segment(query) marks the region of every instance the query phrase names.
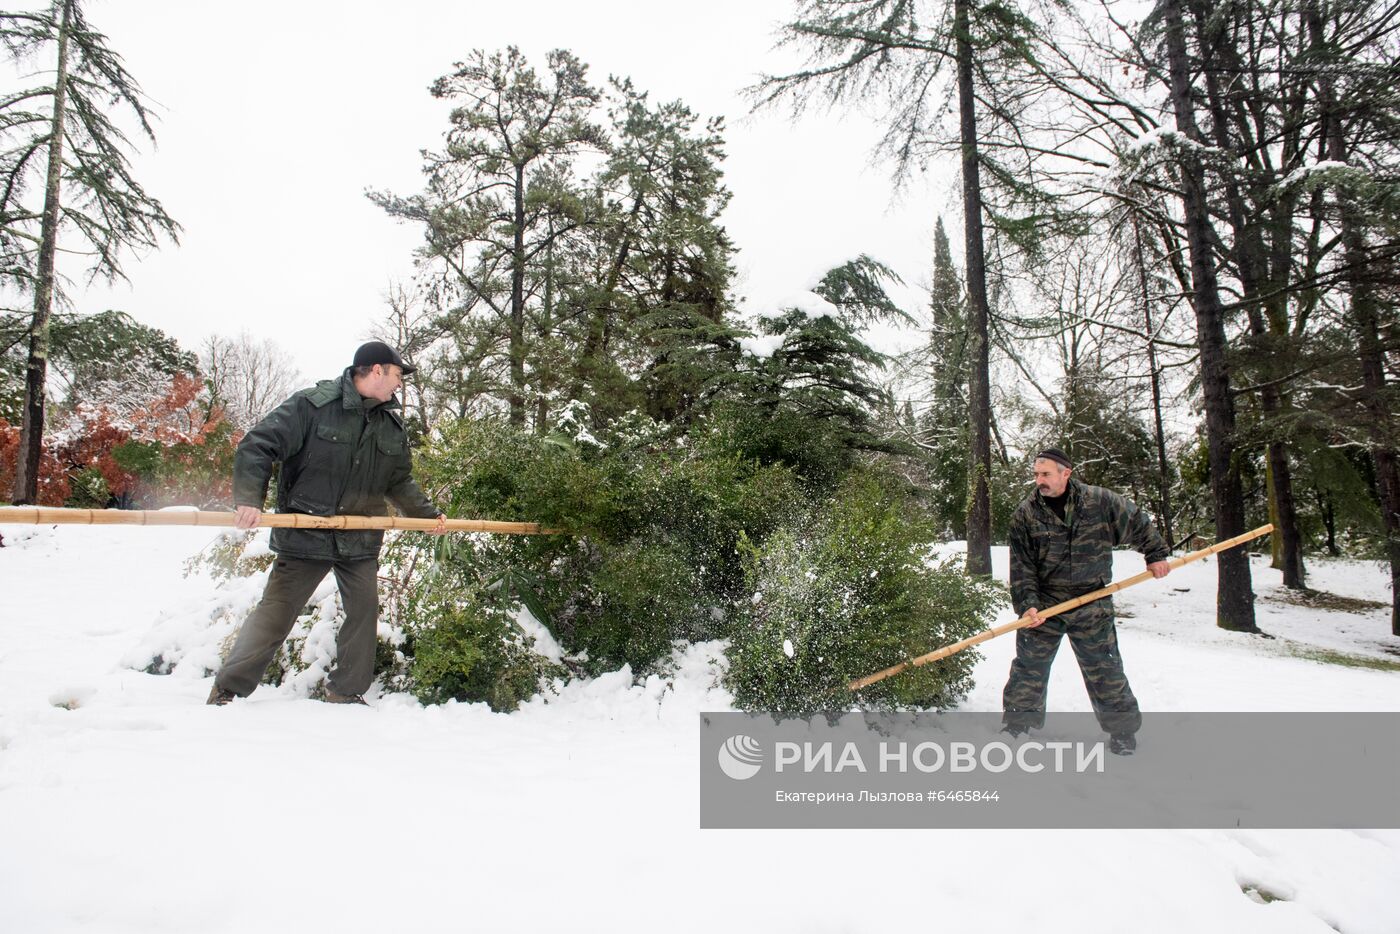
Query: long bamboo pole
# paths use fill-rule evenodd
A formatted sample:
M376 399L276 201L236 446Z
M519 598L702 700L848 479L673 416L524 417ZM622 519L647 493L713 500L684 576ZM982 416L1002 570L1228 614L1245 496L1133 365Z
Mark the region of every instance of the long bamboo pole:
M63 524L234 527L236 513L184 510L139 511L135 510L94 510L36 507L0 507L0 524ZM259 527L344 530L406 530L429 531L437 527L437 519L377 516L344 516L324 517L293 513L261 513L258 523ZM469 519L449 519L444 523L448 531L528 535L562 534L561 530L541 527L538 523L509 522Z
M968 648L1009 632L1030 626L1033 621L1028 617L1021 617L1015 621L987 630L934 651L851 682L846 687L853 692L914 667L942 659ZM1042 619L1058 615L1153 578L1151 571L1144 571L1135 575L1068 601L1062 602L1038 612ZM1167 562L1173 569L1240 545L1273 531L1273 525L1269 524Z

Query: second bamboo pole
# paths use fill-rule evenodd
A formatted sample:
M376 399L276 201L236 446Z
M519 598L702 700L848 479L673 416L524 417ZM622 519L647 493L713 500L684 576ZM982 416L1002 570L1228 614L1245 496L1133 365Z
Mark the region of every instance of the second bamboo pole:
M1030 626L1033 621L1028 617L1022 617L1014 621L991 629L849 683L848 690L853 692L914 667L942 659L972 646L1012 631ZM1041 619L1050 618L1128 588L1153 577L1149 570L1138 574L1076 598L1059 603L1039 612ZM1173 569L1245 543L1273 531L1273 525L1269 524L1167 562Z

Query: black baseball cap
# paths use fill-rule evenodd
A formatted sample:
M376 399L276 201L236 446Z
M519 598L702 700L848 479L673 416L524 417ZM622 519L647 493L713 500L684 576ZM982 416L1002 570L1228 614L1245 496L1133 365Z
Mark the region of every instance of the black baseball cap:
M356 367L389 364L393 364L400 367L405 376L416 372L416 367L405 363L396 350L385 343L380 341L370 341L360 346L355 353L352 365Z

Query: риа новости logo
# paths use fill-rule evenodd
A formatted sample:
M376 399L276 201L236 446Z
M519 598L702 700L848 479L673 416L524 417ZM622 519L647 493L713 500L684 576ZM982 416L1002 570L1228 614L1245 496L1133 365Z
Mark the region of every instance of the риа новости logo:
M718 762L723 772L731 779L744 780L751 778L761 769L763 758L762 749L758 741L747 735L738 734L729 738L720 748L718 754Z

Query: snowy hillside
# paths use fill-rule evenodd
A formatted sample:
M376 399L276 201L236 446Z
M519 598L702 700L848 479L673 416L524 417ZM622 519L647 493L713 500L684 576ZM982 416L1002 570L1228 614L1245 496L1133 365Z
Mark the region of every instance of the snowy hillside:
M720 645L694 646L680 657L675 677L636 685L626 670L535 699L510 716L474 704L424 708L405 695L372 696L372 709L336 707L305 699L296 679L220 709L202 705L211 683L201 672L231 619L210 619L211 608L231 604L207 577L182 577L184 561L211 541L209 530L8 526L0 561L5 596L0 649L0 932L310 931L746 931L1329 932L1389 934L1399 930L1400 831L1128 832L698 831L697 711L729 709L729 696L715 685ZM1388 635L1387 576L1372 563L1313 563L1311 583L1335 596L1324 606L1297 606L1282 595L1275 572L1255 561L1260 624L1275 640L1225 633L1213 627L1214 563L1195 564L1119 597L1122 652L1135 691L1146 710L1400 710L1400 640ZM1009 637L988 643L967 708L995 711L1014 645ZM1052 708L1089 710L1072 654L1065 649L1053 670ZM164 677L128 667L179 644L186 662ZM1140 557L1120 554L1119 577L1141 569ZM256 579L234 603L256 600Z

